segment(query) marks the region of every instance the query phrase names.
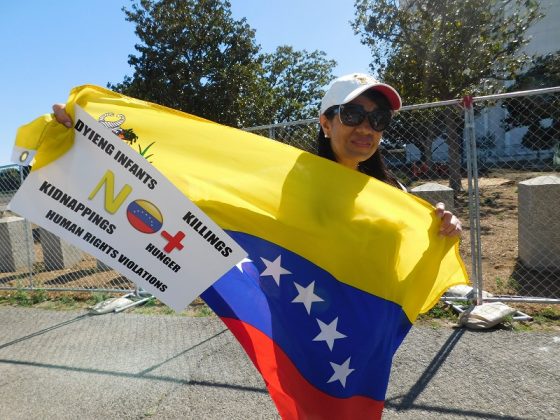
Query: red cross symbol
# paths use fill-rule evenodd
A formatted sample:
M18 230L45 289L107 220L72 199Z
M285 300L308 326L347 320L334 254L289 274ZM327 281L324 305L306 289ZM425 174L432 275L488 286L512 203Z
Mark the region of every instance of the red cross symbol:
M171 236L168 232L164 230L161 234L168 242L164 249L165 253L170 253L172 250L176 248L180 250L184 247L181 243L181 240L185 237L185 233L184 233L180 231L175 234L175 236Z

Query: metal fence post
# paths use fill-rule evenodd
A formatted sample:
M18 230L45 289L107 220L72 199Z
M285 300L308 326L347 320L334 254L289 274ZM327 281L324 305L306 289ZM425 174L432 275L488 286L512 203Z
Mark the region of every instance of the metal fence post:
M465 130L467 158L468 194L470 228L471 250L471 260L473 281L473 285L476 296L476 304L479 305L483 303L482 291L483 289L481 255L480 232L480 198L478 186L478 172L475 125L474 115L473 100L472 96L465 96L462 103L464 108Z
M34 251L34 243L33 239L32 228L28 220L26 219L24 220L25 226L25 241L26 247L27 259L29 278L29 285L30 289L34 289L33 278L33 265L31 257L31 252ZM20 185L22 185L24 181L24 167L20 165L18 167L20 178Z

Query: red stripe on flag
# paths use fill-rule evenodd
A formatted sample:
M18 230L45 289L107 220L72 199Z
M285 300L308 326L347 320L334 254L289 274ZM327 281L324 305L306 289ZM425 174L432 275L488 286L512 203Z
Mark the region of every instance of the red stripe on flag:
M127 215L130 224L138 230L144 233L154 233L154 230L147 224L141 219L136 216L130 212L128 212Z
M383 411L384 402L361 396L356 396L348 398L336 398L321 391L309 383L300 373L285 353L269 337L250 325L231 318L222 318L222 320L237 338L265 380L270 394L283 420L292 419L356 419L361 418L380 419Z

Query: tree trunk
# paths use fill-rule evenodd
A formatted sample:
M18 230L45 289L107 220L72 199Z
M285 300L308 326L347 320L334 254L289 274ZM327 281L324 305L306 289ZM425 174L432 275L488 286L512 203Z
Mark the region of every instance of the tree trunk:
M449 187L458 192L463 190L461 181L462 177L461 173L462 169L461 155L463 135L459 134L463 131L459 129L461 123L456 113L456 109L450 107L445 114L445 121L447 133L447 138L449 149L448 159L449 175Z

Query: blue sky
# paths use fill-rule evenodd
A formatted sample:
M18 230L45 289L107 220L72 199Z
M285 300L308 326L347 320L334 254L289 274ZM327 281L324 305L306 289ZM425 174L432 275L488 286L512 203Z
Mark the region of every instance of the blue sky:
M136 53L134 46L137 41L133 24L125 21L121 7L131 5L129 0L60 0L53 2L38 0L3 1L0 7L0 160L0 166L10 163L11 150L18 127L51 110L51 105L56 102L65 102L71 88L83 84L106 86L107 82L120 82L125 75L132 75L132 70L127 63L128 55ZM354 16L353 0L231 0L234 18L246 17L248 22L256 31L256 39L264 52L272 52L278 45L290 45L299 50L324 50L329 58L339 62L334 74L340 75L356 71L367 72L370 54L367 48L360 44L358 36L354 35L349 22Z

